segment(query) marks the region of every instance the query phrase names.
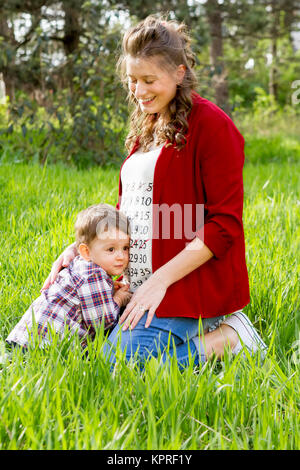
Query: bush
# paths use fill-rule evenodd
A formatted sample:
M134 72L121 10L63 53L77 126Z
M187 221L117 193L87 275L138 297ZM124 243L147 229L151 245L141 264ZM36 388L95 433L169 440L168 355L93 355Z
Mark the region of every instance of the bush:
M300 141L280 134L269 137L264 137L252 135L248 135L246 139L245 148L246 162L250 162L255 164L262 163L264 164L274 162L282 163L286 162L290 163L299 161L300 157Z

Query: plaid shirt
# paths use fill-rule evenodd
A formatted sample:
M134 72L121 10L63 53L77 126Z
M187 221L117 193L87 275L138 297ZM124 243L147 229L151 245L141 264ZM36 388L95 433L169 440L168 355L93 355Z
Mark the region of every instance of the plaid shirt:
M104 322L105 329L111 326L116 322L120 309L118 305L113 299L113 281L102 268L94 263L77 256L68 267L62 270L57 277L55 282L35 300L5 340L10 343L15 343L26 348L30 340L29 336L34 322L37 327L37 331L42 344L49 344L52 330L62 336L68 331L72 334L76 332L83 341L87 334L94 337L96 328Z

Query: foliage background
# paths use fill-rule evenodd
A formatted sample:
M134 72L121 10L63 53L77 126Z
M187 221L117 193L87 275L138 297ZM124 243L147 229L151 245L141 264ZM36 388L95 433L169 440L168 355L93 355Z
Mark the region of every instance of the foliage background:
M11 154L16 161L54 162L61 161L83 168L92 165L118 164L123 156L128 112L126 94L116 74L116 63L120 50L121 36L124 29L151 14L160 14L185 22L189 27L197 59L198 91L201 95L216 102L240 125L251 116L248 129L272 126L275 116L283 122L289 119L294 129L299 122L300 106L292 102L292 95L298 92L291 85L300 78L299 15L300 9L299 0L237 0L141 1L91 0L83 2L78 0L64 0L59 2L51 0L12 0L8 2L0 0L0 70L7 97L0 106L0 143L4 160Z

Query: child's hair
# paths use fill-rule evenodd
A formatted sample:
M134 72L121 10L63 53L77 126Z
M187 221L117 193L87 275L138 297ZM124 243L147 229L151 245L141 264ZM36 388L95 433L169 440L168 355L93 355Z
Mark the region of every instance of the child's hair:
M177 86L176 96L169 104L170 122L159 129L155 129L158 143L163 143L167 140L175 144L178 149L182 148L185 144L185 134L188 129L187 117L192 107L192 92L196 85L197 81L193 68L195 64L195 58L190 46L191 41L184 23L179 24L173 20L166 21L164 18L151 15L127 31L123 37L122 54L118 62L118 69L123 83L128 89L128 79L126 75L126 56L143 58L158 58L161 66L168 70L173 70L182 64L186 67L185 75L182 83ZM160 115L149 115L142 112L133 93L129 89L128 100L136 105L130 117L130 129L125 143L127 150L131 148L138 137L142 149L147 150L153 141L153 128Z
M82 242L88 245L98 236L99 236L105 232L109 232L114 229L118 230L130 236L130 228L129 221L126 215L109 204L101 204L93 205L78 213L75 225L76 247L77 245L77 249Z

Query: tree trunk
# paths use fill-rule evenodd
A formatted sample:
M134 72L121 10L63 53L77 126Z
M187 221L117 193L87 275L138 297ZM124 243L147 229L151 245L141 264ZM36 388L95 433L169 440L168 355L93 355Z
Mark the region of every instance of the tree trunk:
M294 24L297 20L296 13L297 9L299 9L299 0L285 0L282 5L282 9L284 12L284 27L287 34L290 42L293 47L294 47L292 34Z
M80 28L79 19L78 6L72 4L72 2L68 2L64 1L63 4L63 9L65 14L64 36L63 41L64 49L67 56L77 50L79 44L80 34Z
M270 95L274 96L275 100L277 99L278 91L278 85L277 80L278 82L277 59L277 49L278 29L280 17L278 5L276 0L271 0L270 5L272 9L271 14L271 26L270 30L271 36L271 47L272 61L270 65L269 76L269 91Z
M70 56L78 49L80 38L80 21L79 23L80 8L77 2L73 2L69 0L65 0L63 3L63 9L65 13L64 35L63 42L64 50L66 55L68 59L65 69L66 78L69 85L70 92L73 99L74 96L74 85L73 81L74 75L74 57ZM71 107L72 113L74 112L74 102L72 98Z
M270 65L269 76L269 94L274 96L274 97L276 101L278 93L277 72L277 64L276 66L277 60L277 39L274 35L271 40L271 47L272 61Z
M206 5L206 12L209 28L211 40L210 49L210 61L213 71L212 83L214 84L215 92L216 104L224 110L230 116L229 95L227 79L227 74L224 63L223 56L223 37L222 30L223 20L221 8L217 0L207 0Z
M3 75L3 79L6 89L6 93L9 97L11 102L14 101L15 93L15 86L13 69L15 61L15 57L12 57L11 61L7 65L3 66L1 71ZM4 37L7 49L12 47L16 42L13 29L9 27L6 13L2 10L0 10L0 36Z

